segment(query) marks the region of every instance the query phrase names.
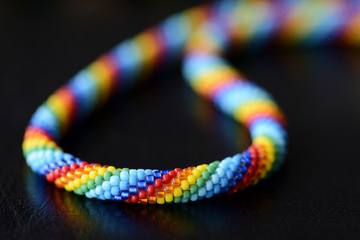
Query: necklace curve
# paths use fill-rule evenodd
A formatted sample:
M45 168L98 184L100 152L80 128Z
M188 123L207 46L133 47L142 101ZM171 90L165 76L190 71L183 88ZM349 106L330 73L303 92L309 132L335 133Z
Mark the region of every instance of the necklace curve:
M189 9L169 17L157 25L133 37L122 42L80 71L66 84L57 90L41 105L36 109L26 129L23 144L23 152L27 163L33 171L43 176L58 187L91 198L146 204L184 203L203 199L226 193L234 193L258 182L278 170L285 158L287 146L287 122L283 113L269 93L248 79L233 67L224 57L225 53L236 48L257 47L269 41L288 45L302 43L310 45L315 44L333 42L350 45L360 42L360 35L356 29L360 23L360 6L341 0L319 1L242 1L226 0ZM89 163L62 150L58 144L61 138L75 122L83 119L96 108L104 104L117 92L125 92L162 66L181 58L183 76L192 89L203 97L213 102L216 107L245 126L249 130L252 141L249 147L241 153L208 164L163 170L151 169L128 169L94 163Z

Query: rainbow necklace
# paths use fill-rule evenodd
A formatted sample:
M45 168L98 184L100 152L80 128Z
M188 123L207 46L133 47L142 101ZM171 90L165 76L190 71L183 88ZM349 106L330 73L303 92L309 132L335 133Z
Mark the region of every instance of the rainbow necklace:
M286 119L268 92L249 81L224 59L223 53L231 47L237 45L244 47L249 42L260 42L269 38L288 43L304 42L312 44L334 39L349 44L360 43L360 31L355 31L360 22L359 7L340 1L286 1L282 2L262 1L248 1L240 2L229 0L206 6L197 7L172 16L155 27L149 29L121 43L79 72L66 84L49 97L34 113L26 130L23 145L23 150L26 161L33 171L43 176L58 187L91 198L117 200L129 203L184 203L212 197L224 193L233 193L255 184L275 171L281 166L286 154L287 142ZM252 141L251 145L243 152L222 160L196 166L166 170L119 168L87 162L63 151L58 145L61 136L77 121L81 120L97 107L103 104L116 92L128 90L147 75L178 56L182 56L183 76L195 92L213 102L216 107L248 128Z

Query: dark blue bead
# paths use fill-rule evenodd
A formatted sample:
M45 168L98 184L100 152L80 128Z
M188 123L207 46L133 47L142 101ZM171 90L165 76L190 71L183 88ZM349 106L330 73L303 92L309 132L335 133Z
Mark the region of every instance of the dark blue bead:
M161 174L164 175L169 173L169 171L167 170L161 170Z
M247 165L247 168L250 164L250 158L244 158L243 161L246 167Z
M247 172L247 167L243 166L240 166L241 172L242 174L243 172L243 174Z
M155 179L156 178L152 175L147 175L146 177L146 181L147 185L153 184Z
M137 189L136 186L131 186L130 185L129 190L130 195L135 195L137 193Z
M227 193L229 189L228 187L223 187L225 188L221 188L221 193Z
M242 180L243 177L242 173L238 173L235 175L235 179L237 182Z
M129 191L125 190L127 191L122 191L121 193L121 197L124 201L125 200L129 199Z
M230 189L232 189L236 187L236 181L235 180L231 180L229 184Z
M249 158L250 160L251 156L251 155L249 151L245 151L244 153L244 157L247 158Z
M147 185L146 186L146 182L143 180L139 181L138 182L138 189L143 190L145 190Z
M113 196L113 198L112 199L117 201L121 201L122 199L122 197L120 196Z
M162 172L158 171L156 171L154 172L154 176L157 180L157 178L161 178L162 176Z

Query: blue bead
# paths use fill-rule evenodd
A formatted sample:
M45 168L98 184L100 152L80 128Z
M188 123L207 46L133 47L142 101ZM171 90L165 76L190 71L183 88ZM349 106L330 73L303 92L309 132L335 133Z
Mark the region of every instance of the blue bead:
M122 200L121 196L117 195L116 195L112 198L117 201L121 201Z
M146 183L146 181L142 180L143 181L138 181L138 185L137 183L138 189L143 190L145 190L147 186Z
M243 177L242 173L238 173L235 175L235 179L237 182L242 180Z
M146 169L145 171L145 175L152 175L153 173L154 172L150 169Z
M227 193L229 189L228 187L223 187L225 188L221 188L221 193Z
M129 199L129 192L127 191L122 191L121 193L121 197L124 201L125 200Z
M243 174L247 172L247 167L243 166L240 167L241 173L243 173Z
M169 171L167 170L161 170L161 173L162 175L169 174ZM161 177L161 176L160 175L160 177Z
M229 184L229 188L232 189L236 187L236 181L235 180L231 180Z
M135 195L137 192L137 190L136 186L129 186L129 191L130 195Z
M162 177L162 172L164 171L159 172L161 171L154 171L154 177L157 179Z
M220 184L215 184L213 187L214 194L219 194L221 192L221 188Z
M212 190L207 192L205 197L208 198L214 197L213 196L214 192Z
M120 190L124 191L122 190L128 190L128 181L125 180L121 180L120 183Z
M146 177L146 181L147 185L153 184L155 179L156 178L152 175L147 175Z

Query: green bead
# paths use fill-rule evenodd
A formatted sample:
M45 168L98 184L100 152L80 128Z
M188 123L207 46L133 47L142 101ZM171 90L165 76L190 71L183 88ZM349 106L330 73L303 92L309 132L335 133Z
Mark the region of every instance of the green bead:
M191 194L193 194L197 192L198 188L196 185L192 185L191 184L190 189Z
M128 171L129 173L129 168L123 168L122 171Z
M82 184L80 188L83 193L84 191L84 193L89 191L88 186L87 188L87 184L83 183L85 184Z
M81 190L80 188L76 189L74 191L75 194L80 195L84 195L84 194Z
M95 179L95 184L97 185L101 185L103 181L103 179L104 177L100 175L97 175Z
M87 184L88 189L94 189L95 187L95 181L93 180L89 180Z
M212 166L209 165L207 168L207 171L211 174L215 173L216 167L214 165Z
M105 181L109 181L111 176L112 176L112 173L110 171L106 171L104 174L104 179Z
M190 191L188 190L184 190L183 193L183 198L185 199L189 199L190 197Z
M201 176L202 174L202 176L205 180L209 180L210 176L211 176L210 172L206 171L205 171L203 172L202 172Z
M112 174L115 175L120 176L121 171L117 169L115 170L114 170Z
M182 198L183 197L174 197L174 198L173 202L176 203L180 203Z
M205 181L204 178L201 177L197 179L197 186L199 187L203 187L205 185Z

